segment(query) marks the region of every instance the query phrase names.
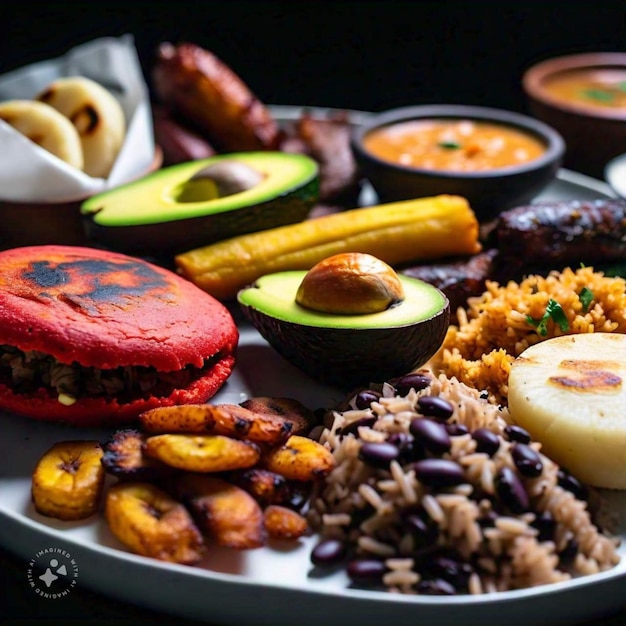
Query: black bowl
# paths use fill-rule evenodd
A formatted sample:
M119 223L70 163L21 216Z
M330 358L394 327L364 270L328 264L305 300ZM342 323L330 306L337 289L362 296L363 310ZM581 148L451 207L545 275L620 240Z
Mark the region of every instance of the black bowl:
M481 222L488 221L504 210L527 203L542 191L555 177L563 159L565 144L559 133L549 126L531 117L506 110L483 107L459 105L420 105L391 110L374 115L363 125L354 128L351 140L352 149L357 163L364 177L368 179L378 196L379 202L384 203L443 194L453 194L465 197ZM481 171L462 171L438 170L406 166L379 158L365 148L363 141L367 134L378 128L417 119L450 119L492 122L512 127L530 134L540 140L545 146L545 152L533 160L522 164Z

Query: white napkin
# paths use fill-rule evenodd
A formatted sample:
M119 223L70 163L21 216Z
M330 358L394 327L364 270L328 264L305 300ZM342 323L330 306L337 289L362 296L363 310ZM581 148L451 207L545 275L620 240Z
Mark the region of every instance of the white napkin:
M0 77L0 101L15 99L31 99L58 77L83 76L93 79L109 90L120 101L126 117L127 131L124 143L108 179L94 178L68 165L34 144L4 122L0 121L0 199L22 202L61 202L77 200L129 181L145 173L153 161L155 148L149 97L132 35L125 35L118 38L101 38L75 47L61 57L19 68Z

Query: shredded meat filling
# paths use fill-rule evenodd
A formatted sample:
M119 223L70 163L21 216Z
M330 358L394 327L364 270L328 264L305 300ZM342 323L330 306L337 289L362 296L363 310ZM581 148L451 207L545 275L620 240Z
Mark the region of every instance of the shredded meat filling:
M101 369L83 366L75 362L68 364L62 363L49 354L37 351L22 351L12 346L2 345L0 349L0 383L8 386L16 393L30 394L41 388L47 389L51 395L64 395L76 398L89 397L117 398L121 400L153 396L168 396L176 389L184 388L204 374L215 362L219 355L207 360L202 368L187 366L179 371L161 372L152 367L138 366L123 366L112 369Z

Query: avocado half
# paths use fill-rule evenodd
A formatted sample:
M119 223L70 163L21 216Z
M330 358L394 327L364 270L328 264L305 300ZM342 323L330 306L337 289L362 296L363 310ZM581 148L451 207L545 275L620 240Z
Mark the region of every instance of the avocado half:
M439 289L421 280L399 275L405 294L405 300L381 312L359 315L348 315L321 313L296 304L296 292L307 271L285 271L263 276L252 285L239 291L237 299L244 314L273 348L287 360L317 381L348 389L377 382L382 382L407 373L421 366L433 356L443 342L450 320L450 308L448 299Z
M259 151L224 154L204 159L168 166L134 181L95 195L82 204L81 213L87 237L92 241L122 252L157 256L174 254L239 235L297 222L305 219L319 197L319 170L317 162L305 155L271 151ZM216 195L215 186L202 197L202 186L197 185L199 172L228 161L248 166L260 174L261 180L250 188L228 195Z

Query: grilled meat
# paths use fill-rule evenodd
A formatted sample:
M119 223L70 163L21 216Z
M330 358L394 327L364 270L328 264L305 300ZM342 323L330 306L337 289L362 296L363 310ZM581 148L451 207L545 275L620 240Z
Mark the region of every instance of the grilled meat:
M498 250L492 248L468 257L451 259L446 262L420 265L400 269L400 273L428 282L441 290L448 298L450 302L450 309L453 313L459 307L466 305L467 298L481 294L485 287L485 280L496 278L496 263L499 255Z
M499 261L511 276L543 268L553 269L571 266L603 264L623 261L626 256L626 201L609 199L600 199L591 201L544 202L515 208L504 212L498 218L490 235L490 241L499 251Z

